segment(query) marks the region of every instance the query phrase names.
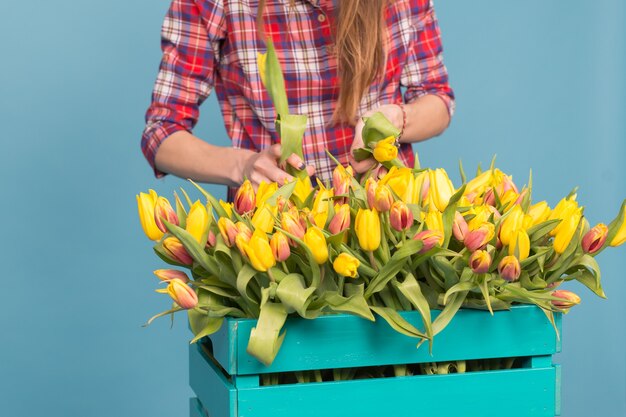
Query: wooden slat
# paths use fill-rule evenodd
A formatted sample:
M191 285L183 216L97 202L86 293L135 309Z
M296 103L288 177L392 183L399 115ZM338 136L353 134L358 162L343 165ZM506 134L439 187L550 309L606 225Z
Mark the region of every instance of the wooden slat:
M202 350L201 345L194 344L190 346L189 372L190 378L190 385L210 417L230 417L236 415L236 409L237 391L229 380L224 376L222 372Z

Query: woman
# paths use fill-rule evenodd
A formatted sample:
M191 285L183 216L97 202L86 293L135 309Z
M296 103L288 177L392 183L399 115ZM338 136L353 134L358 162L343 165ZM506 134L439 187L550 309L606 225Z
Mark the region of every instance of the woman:
M356 172L362 173L374 166L374 160L354 161L351 151L363 146L361 117L379 110L402 131L399 156L409 165L414 161L410 144L441 134L448 126L454 105L454 98L443 63L439 29L431 0L173 0L162 28L163 58L146 118L147 124L142 137L142 150L158 177L167 173L204 182L238 186L247 177L256 186L262 181L283 181L291 177L278 165L280 147L274 125L275 114L270 99L261 82L257 67L257 54L265 52L265 36L273 40L284 74L291 113L308 115L308 123L303 142L305 162L295 155L288 159L289 164L317 175L322 180L330 179L334 164L326 154L327 149L343 164L351 163ZM198 119L198 108L214 87L218 96L227 132L232 141L232 148L218 147L193 136L191 131Z

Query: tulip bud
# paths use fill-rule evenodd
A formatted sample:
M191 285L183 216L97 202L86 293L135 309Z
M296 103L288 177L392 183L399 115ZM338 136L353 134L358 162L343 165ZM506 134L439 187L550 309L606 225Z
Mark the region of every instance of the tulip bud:
M464 242L465 247L471 252L473 252L484 247L488 243L492 240L495 233L495 226L491 223L485 223L477 229L469 232L465 237Z
M276 264L276 260L274 256L266 234L258 228L253 234L248 243L241 242L245 253L254 269L261 272L265 272Z
M376 190L378 186L378 184L372 177L368 178L365 184L366 195L367 199L368 207L370 207L370 209L375 207L375 200Z
M182 244L177 238L173 237L167 237L162 241L163 248L169 258L181 264L186 265L193 265L193 260L186 250Z
M518 230L523 229L524 219L524 213L520 205L516 205L511 210L506 216L503 220L500 229L499 236L501 241L503 245L510 245L511 240L513 239Z
M343 204L335 210L335 214L331 220L328 229L331 234L335 235L342 232L350 227L350 208L348 204Z
M529 207L528 214L532 220L526 224L527 229L543 222L547 220L550 215L551 211L549 206L546 201L541 201Z
M395 145L395 136L390 136L377 142L375 147L373 151L373 155L376 160L381 163L391 161L396 158L398 153L398 149Z
M514 237L511 241L509 245L509 255L514 255L521 261L525 260L529 256L530 250L530 242L529 237L526 231L522 229L517 231Z
M204 243L203 240L206 235L207 229L209 225L209 216L205 206L198 200L191 207L186 220L186 225L185 229L193 236L198 243Z
M347 277L356 278L357 274L358 274L357 270L360 264L359 260L347 253L341 252L333 262L333 268L337 274Z
M154 241L160 240L163 236L164 233L160 230L155 221L155 207L158 196L154 190L149 190L149 194L141 193L136 196L140 221L145 234L150 239Z
M494 179L494 174L493 170L488 170L483 172L468 182L465 189L464 194L466 195L470 202L474 203L475 199L476 199L485 193L487 189L491 186Z
M246 250L245 249L245 245L249 243L251 238L251 236L249 236L243 233L241 233L236 236L235 240L235 244L238 249L243 256L247 258Z
M363 209L359 209L355 221L355 229L361 248L366 251L374 251L380 246L381 238L381 228L379 215L374 208L374 210Z
M442 213L436 210L430 210L426 215L424 221L426 225L429 230L438 230L442 232L444 231Z
M582 240L581 244L584 252L591 254L596 253L604 244L607 238L608 232L608 228L604 223L599 223L586 233Z
M218 221L218 227L223 239L225 243L228 247L232 247L235 243L236 236L238 235L238 230L236 226L230 219L225 217L221 217Z
M270 241L270 246L272 250L273 255L277 262L283 262L290 257L290 249L288 239L282 232L278 231L272 237Z
M429 197L431 202L439 211L443 212L447 206L449 201L455 190L445 170L439 168L429 172L430 188Z
M297 210L291 210L282 214L281 223L283 229L300 239L304 238L305 230L300 221L300 217Z
M418 194L418 199L414 199L413 203L419 203L424 206L428 200L429 193L430 187L430 176L428 171L424 171L415 176L415 186L416 190L415 190Z
M219 202L219 203L222 208L226 213L229 218L232 218L233 204L234 203L229 203L220 199Z
M487 273L491 265L491 255L487 251L483 250L477 250L473 252L469 259L469 265L473 272L479 274Z
M616 234L613 238L610 243L610 246L615 247L622 245L626 240L626 215L625 215L619 228Z
M296 178L296 184L294 190L293 195L297 197L302 203L305 202L313 190L311 182L310 177L306 176L304 179Z
M178 279L174 279L169 281L167 288L162 290L157 290L157 292L163 293L167 293L181 308L186 309L191 309L197 306L198 302L198 298L196 292L185 283Z
M278 184L274 182L268 184L263 181L262 180L258 187L256 195L256 207L258 208L262 207L266 200L274 194L278 189Z
M314 222L319 228L324 228L328 217L328 213L330 208L333 203L333 188L327 189L320 182L319 186L319 190L314 200L312 211Z
M392 204L390 212L390 224L395 230L399 232L404 231L408 229L413 225L414 217L412 212L404 202L400 201L397 201Z
M459 211L455 212L455 216L452 228L453 235L459 242L463 242L465 238L469 231L468 224L464 217Z
M442 231L436 230L425 230L418 233L413 237L413 240L419 240L423 242L423 248L417 253L424 253L428 251L438 244L441 245L444 240L444 235Z
M274 216L278 209L267 204L264 204L260 207L259 207L252 217L251 222L255 229L259 229L266 233L270 233L274 227Z
M303 240L306 245L312 253L314 260L320 265L325 263L328 259L328 249L326 241L324 235L320 229L315 227L310 227L306 232L304 236Z
M509 282L513 282L518 280L521 273L521 267L520 263L516 257L510 255L504 257L501 261L498 266L498 271L501 277L505 280Z
M347 195L350 189L353 175L352 167L350 165L347 169L341 165L337 165L333 172L333 176L332 181L335 195Z
M251 211L255 208L256 202L256 196L252 185L249 180L245 180L243 184L239 188L236 194L234 202L234 206L235 210L238 214L243 215Z
M211 230L210 229L207 238L207 246L210 247L215 247L216 243L216 237L213 231Z
M164 220L172 224L179 225L179 220L177 215L168 200L164 197L159 196L156 201L154 217L155 217L155 222L157 226L163 233L167 233L168 231L163 221Z
M375 196L374 207L380 212L384 212L389 211L394 201L394 199L390 189L385 185L379 184L375 192Z
M581 218L580 210L576 210L575 212L563 218L557 227L558 230L554 237L553 246L556 253L560 254L564 253L575 234Z
M553 220L557 219L562 220L567 219L580 214L580 209L577 202L575 201L575 197L570 197L569 199L567 198L562 199L552 211L548 217L548 220ZM561 221L555 228L550 231L550 236L556 236L559 231L562 227L568 228L570 226L564 226L565 222Z
M172 280L177 279L185 283L189 282L189 279L185 272L177 270L169 269L160 269L153 272L161 281L168 282Z
M554 290L551 295L558 298L563 300L553 300L552 303L556 307L565 309L566 308L570 308L580 303L582 299L578 295L570 291L564 290Z
M252 237L253 233L249 227L244 223L240 221L235 224L237 231L239 235L244 235L248 240Z

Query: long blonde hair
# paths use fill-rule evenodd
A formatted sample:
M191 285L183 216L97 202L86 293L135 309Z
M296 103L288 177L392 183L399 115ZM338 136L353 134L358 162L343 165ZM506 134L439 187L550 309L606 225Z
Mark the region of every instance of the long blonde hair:
M362 98L372 84L383 72L386 60L385 51L386 32L385 27L385 10L388 0L339 0L339 10L336 27L335 40L338 64L339 86L339 93L338 102L332 118L332 123L342 123L355 124L357 117L357 111ZM257 14L257 24L260 34L264 37L263 11L267 0L259 0L259 6ZM291 0L292 8L295 0Z

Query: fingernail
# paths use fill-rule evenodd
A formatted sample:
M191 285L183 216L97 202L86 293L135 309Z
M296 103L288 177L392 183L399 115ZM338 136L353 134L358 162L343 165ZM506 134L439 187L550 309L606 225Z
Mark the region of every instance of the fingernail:
M302 161L298 167L299 170L304 170L306 167L305 163L303 162Z

